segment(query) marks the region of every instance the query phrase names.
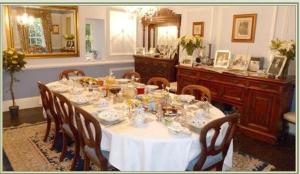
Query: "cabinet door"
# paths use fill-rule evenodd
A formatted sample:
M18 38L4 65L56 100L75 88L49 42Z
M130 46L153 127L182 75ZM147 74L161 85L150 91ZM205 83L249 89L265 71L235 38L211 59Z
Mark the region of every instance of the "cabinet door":
M275 105L276 99L276 95L272 93L269 93L261 91L253 90L249 90L249 105L247 113L247 118L245 119L246 123L249 128L257 130L257 131L270 132L272 131L272 122L274 121L274 117L276 110Z

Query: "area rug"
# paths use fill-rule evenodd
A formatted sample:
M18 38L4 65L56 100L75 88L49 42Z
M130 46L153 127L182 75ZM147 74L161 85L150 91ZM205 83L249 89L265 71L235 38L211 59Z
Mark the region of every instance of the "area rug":
M6 154L14 171L68 171L70 167L72 161L73 151L72 144L68 148L65 160L59 163L60 151L61 147L58 144L55 149L51 151L51 147L53 139L53 135L50 135L46 143L42 140L45 132L46 125L43 122L42 124L30 125L26 125L20 126L16 128L5 129L3 133L3 147ZM275 169L274 166L266 162L253 157L250 155L238 152L234 152L233 157L233 167L229 170L234 171L270 171ZM82 170L82 165L83 161L82 160L76 166L77 170ZM97 170L97 168L93 167L92 170Z

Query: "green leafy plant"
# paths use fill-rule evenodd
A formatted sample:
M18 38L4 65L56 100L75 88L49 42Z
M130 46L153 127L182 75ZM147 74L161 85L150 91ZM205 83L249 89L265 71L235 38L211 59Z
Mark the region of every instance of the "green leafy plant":
M183 47L183 51L185 49L187 53L187 54L191 56L193 53L195 49L200 48L204 48L203 43L203 39L199 36L186 35L181 37L178 40L178 44Z
M277 54L279 53L280 55L285 56L290 60L294 60L295 56L295 42L292 40L279 40L278 38L276 39L271 41L270 49Z
M15 73L20 71L25 67L26 61L24 60L25 58L25 54L22 52L16 51L15 49L11 48L8 49L3 51L3 69L9 73L10 75L10 91L13 102L13 106L16 106L14 94L13 87L14 82L17 81L18 81L14 76Z

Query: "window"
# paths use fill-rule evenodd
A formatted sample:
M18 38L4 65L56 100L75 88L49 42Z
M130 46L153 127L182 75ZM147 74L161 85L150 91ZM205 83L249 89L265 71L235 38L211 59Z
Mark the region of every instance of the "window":
M33 26L32 24L29 28L29 45L32 46L37 45L43 47L47 46L45 45L44 34L42 24L41 18L35 18L34 21Z
M92 51L92 47L91 34L91 24L87 23L85 27L86 31L85 29L86 42L85 46L86 44L86 52L88 53Z

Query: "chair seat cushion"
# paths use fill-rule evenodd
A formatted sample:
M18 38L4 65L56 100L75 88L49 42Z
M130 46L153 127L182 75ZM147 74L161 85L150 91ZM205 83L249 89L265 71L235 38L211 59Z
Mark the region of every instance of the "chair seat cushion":
M295 112L289 112L284 114L284 119L290 122L295 124L296 122L296 117Z
M96 152L95 149L90 147L86 145L84 147L84 151L90 159L90 160L99 165L100 165L99 159L97 155L96 156ZM108 160L109 156L109 151L101 151L102 155Z
M69 137L74 139L74 136L72 131L69 125L65 123L63 123L62 128L63 128L65 132Z
M203 170L204 169L222 160L222 154L220 153L214 156L208 156L203 166ZM190 161L188 166L186 170L189 171L193 171L193 169L195 165L199 159L199 154L198 156L191 161Z

